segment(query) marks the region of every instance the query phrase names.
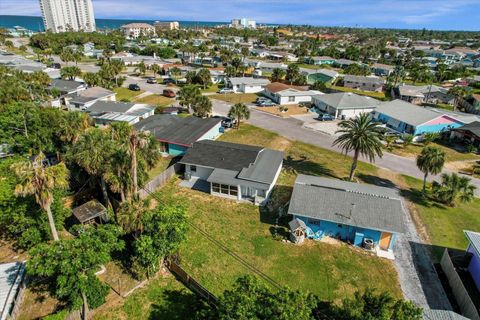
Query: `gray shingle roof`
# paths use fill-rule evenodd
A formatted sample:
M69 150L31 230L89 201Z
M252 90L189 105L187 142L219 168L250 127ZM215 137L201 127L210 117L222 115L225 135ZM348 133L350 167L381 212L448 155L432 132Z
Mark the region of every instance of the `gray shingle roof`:
M55 88L63 92L65 91L69 92L77 89L84 86L85 85L81 82L58 79L54 79L56 80L53 80L49 87L49 89Z
M446 310L442 310L424 309L423 312L423 320L469 320L469 318L467 318L459 314L452 311Z
M83 223L91 220L95 218L103 215L106 214L107 210L100 202L94 199L87 202L77 207L72 210L73 215L77 218L79 222Z
M375 107L381 104L379 100L369 97L361 96L354 93L333 93L331 94L319 95L314 98L314 101L320 101L336 109L352 109L362 107Z
M247 85L266 85L270 83L271 82L267 79L260 78L244 77L233 77L228 79L232 85L246 84Z
M344 81L346 82L365 83L372 83L380 85L385 83L385 81L383 79L376 77L359 76L353 75L345 75L344 77Z
M246 180L255 183L266 184L270 184L274 181L276 173L282 164L283 158L283 152L265 148L253 146L218 141L204 140L195 143L187 152L180 162L186 164L190 164L224 170L214 174L219 179L233 178L231 171L235 173L235 177L244 181Z
M476 250L480 257L480 233L478 232L468 231L464 231L465 234L473 248Z
M289 207L289 214L302 216L370 229L398 233L404 232L404 212L400 197L395 190L376 186L360 184L339 180L303 175L299 175L295 183Z
M11 308L24 274L25 266L22 262L14 262L8 263L0 264L0 319L7 319L7 315L9 314Z
M417 126L434 119L443 115L427 109L398 99L389 102L385 102L381 104L377 107L375 111L386 115L389 117L411 125L413 126Z
M401 85L398 87L399 93L400 95L405 96L415 97L419 97L423 98L426 94L431 93L439 92L445 94L449 91L441 87L433 85L416 86L412 85Z
M135 128L142 131L150 131L157 139L161 141L185 146L189 147L206 133L221 122L221 118L208 118L204 119L192 116L192 117L181 118L175 115L157 114L142 120L134 125Z
M90 113L114 112L125 113L129 111L129 110L136 104L127 102L107 101L97 101L89 107L86 111Z
M470 123L469 123L462 126L453 130L462 130L469 131L476 135L478 137L480 137L480 123L479 121L475 121Z

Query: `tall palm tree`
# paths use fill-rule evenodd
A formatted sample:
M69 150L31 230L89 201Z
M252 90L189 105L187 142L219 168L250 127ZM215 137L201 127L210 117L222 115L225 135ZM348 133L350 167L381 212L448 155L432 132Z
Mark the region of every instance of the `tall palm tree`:
M417 156L416 163L418 168L424 173L423 188L423 194L427 193L426 192L426 183L428 174L438 174L442 171L445 161L445 157L446 155L444 151L437 147L427 146L422 149L421 153Z
M136 200L138 201L123 202L120 206L117 217L117 222L123 229L127 233L133 233L134 237L136 237L142 232L144 227L142 219L142 215L144 214L148 207L145 205L145 201L140 201Z
M155 64L154 63L151 67L151 69L153 73L155 79L157 79L157 75L160 70L160 69L159 65Z
M43 164L45 157L41 151L38 156L35 157L34 161L20 162L12 165L12 169L21 181L15 186L15 194L18 196L34 195L37 203L47 214L48 219L53 238L56 242L59 239L51 209L51 205L53 201L53 191L57 188L63 189L68 187L69 172L63 162L46 168Z
M466 177L461 177L455 173L450 174L452 175L444 174L442 176L442 183L434 182L432 185L432 191L434 196L437 200L446 204L453 207L456 205L457 201L464 202L469 202L473 200L476 187L470 184L470 179Z
M199 89L196 85L190 84L191 85L186 85L181 88L177 93L180 105L184 106L188 106L187 107L190 114L192 113L192 107L193 105L197 99L201 94L200 90Z
M240 123L242 119L244 119L248 120L250 116L250 111L248 107L245 104L241 103L237 103L230 108L228 115L228 117L237 119L237 130L240 126Z
M79 138L86 130L92 126L92 121L89 115L83 112L69 112L64 115L60 124L60 129L58 133L57 133L61 141L66 142L70 144L75 144Z
M459 105L460 100L468 93L464 87L456 86L448 90L448 94L454 96L454 109L457 109Z
M104 203L107 207L109 204L108 194L105 181L104 176L108 171L110 167L110 161L113 150L113 145L104 130L97 128L88 129L83 135L82 134L75 145L70 149L69 156L74 161L80 166L89 174L98 178L104 199Z
M137 196L138 188L138 177L137 170L138 172L137 153L137 149L142 149L146 147L150 141L148 138L147 133L143 132L139 132L132 128L129 138L130 143L130 147L129 149L132 161L131 162L131 166L133 185L133 194Z
M170 74L173 79L175 80L175 84L179 83L178 82L178 80L181 75L181 70L177 67L172 67L170 70Z
M378 123L374 122L367 113L363 113L352 119L341 121L338 126L341 128L335 132L342 134L334 141L333 145L339 145L347 155L350 151L354 152L352 165L350 171L349 180L352 181L354 177L357 166L359 156L362 155L368 158L370 162L373 162L376 156L382 157L383 153L382 148L380 127Z

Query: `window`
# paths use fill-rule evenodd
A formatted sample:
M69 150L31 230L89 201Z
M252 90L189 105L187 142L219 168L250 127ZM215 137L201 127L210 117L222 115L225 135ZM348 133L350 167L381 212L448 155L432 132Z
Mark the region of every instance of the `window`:
M338 229L339 228L342 228L343 225L341 224L337 224Z
M220 192L220 184L216 183L212 183L212 191L218 193Z
M289 96L288 99L289 102L294 102L295 101L295 97L293 96Z
M215 183L213 183L211 184L212 188L212 192L219 193L236 197L238 196L238 187L236 186L227 185Z
M191 165L190 167L190 171L192 172L196 172L197 171L197 167L195 165Z
M222 185L220 186L221 190L220 192L224 194L229 194L229 186L227 185Z
M238 196L238 190L237 186L230 186L230 195L233 196Z
M309 224L313 225L320 226L320 221L318 220L309 218L308 221Z

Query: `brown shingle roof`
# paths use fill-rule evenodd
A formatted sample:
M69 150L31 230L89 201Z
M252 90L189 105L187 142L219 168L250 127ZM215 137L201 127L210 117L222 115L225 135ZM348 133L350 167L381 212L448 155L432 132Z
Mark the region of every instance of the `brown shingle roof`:
M276 93L287 89L291 89L292 88L297 90L304 91L308 90L308 87L303 86L299 86L289 85L278 82L274 82L266 86L265 89L273 93Z

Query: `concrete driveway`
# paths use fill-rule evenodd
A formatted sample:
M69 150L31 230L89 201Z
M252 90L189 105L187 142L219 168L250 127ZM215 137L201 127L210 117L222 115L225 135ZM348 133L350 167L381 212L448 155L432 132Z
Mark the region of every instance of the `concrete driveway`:
M162 94L164 89L170 89L176 92L179 90L177 87L169 87L165 85L161 84L151 84L147 83L147 79L142 77L127 75L125 81L122 86L124 87L128 87L128 85L133 84L138 84L141 89L142 90L151 92L155 94Z

